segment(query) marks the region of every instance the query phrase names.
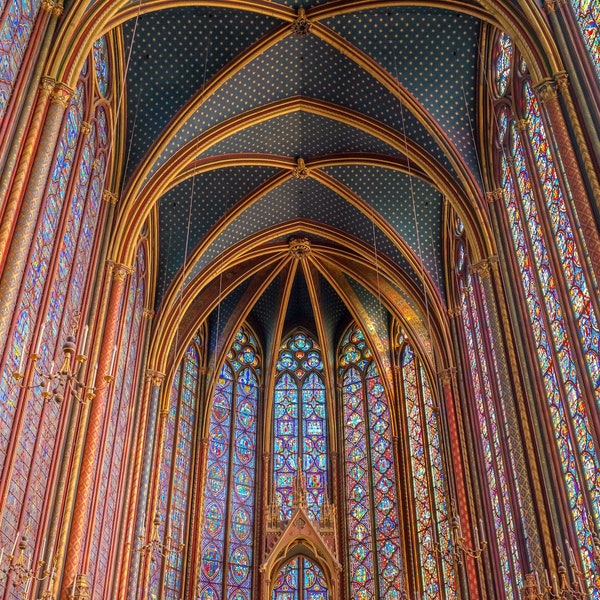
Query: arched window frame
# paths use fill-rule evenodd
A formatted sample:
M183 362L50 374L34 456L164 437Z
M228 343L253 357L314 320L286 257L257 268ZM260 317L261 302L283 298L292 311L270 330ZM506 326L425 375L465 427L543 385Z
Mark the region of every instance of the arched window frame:
M495 85L492 90L495 125L493 162L494 174L503 198L499 221L507 244L507 260L520 286L515 286L517 318L530 326L524 332L524 342L537 361L531 382L539 396L546 399L546 410L539 413L546 439L553 440L564 488L558 495L572 526L568 537L571 544L578 546L577 560L586 580L600 586L600 565L594 564L593 533L600 525L600 461L598 453L600 393L600 366L598 358L598 294L588 255L579 231L578 221L548 118L541 102L536 98L531 78L517 48L513 48L511 82L504 93ZM498 32L493 39L490 70L494 78L498 49Z
M276 577L272 596L272 600L332 600L323 571L318 563L301 554L296 556L283 565ZM313 577L306 573L309 569L312 573Z
M273 393L273 467L272 479L273 485L273 497L280 510L280 517L286 521L291 515L292 491L300 457L302 458L302 468L306 481L308 499L308 513L314 520L319 520L323 503L330 495L331 466L327 458L327 448L332 446L327 434L329 428L328 415L331 402L328 398L323 362L323 352L317 339L307 331L299 328L286 336L280 346L275 368L276 372ZM295 384L296 398L295 436L296 446L295 460L286 459L289 468L283 473L287 481L286 487L277 484L278 466L278 457L284 454L278 447L278 391L283 391L279 384L288 377ZM311 456L306 450L305 438L311 435L307 434L308 424L305 413L304 391L307 383L319 379L322 392L321 396L324 413L321 419L325 449L317 453L323 461L322 469L317 465L307 468ZM303 337L309 344L307 351L293 349L299 336ZM311 475L323 476L323 487L317 488L311 485ZM289 356L290 366L285 366L283 356ZM301 358L299 354L306 354L306 359Z
M162 543L170 543L171 548L181 548L184 544L189 532L188 523L193 511L186 494L190 492L193 476L194 443L198 434L202 373L205 367L205 347L203 334L196 333L188 346L184 355L175 371L170 391L169 407L165 430L158 482L159 487L158 494L157 514L159 518L158 535ZM184 554L180 552L172 552L164 559L151 563L149 585L149 597L170 600L180 600L184 582ZM187 465L187 473L183 469Z
M403 553L403 545L399 535L400 523L399 511L400 501L398 486L397 460L392 437L392 420L387 397L376 362L364 336L355 323L348 327L339 345L337 362L339 382L341 388L339 414L343 416L345 426L341 428L344 472L344 501L348 503L345 522L348 552L346 560L347 584L349 597L359 597L367 599L383 597L396 593L400 599L401 590L406 590ZM367 424L364 435L367 439L364 448L365 475L354 477L352 490L348 488L349 473L360 457L352 458L362 435L357 428L360 421ZM368 487L366 498L366 511L360 519L354 515L353 506L359 506L358 500L353 503L353 490L363 486L363 482ZM353 546L352 533L357 531L361 525L376 533L366 544L357 539ZM381 477L374 482L374 464L389 453L391 456L385 475L379 471ZM377 398L384 400L385 408L376 416L371 412L370 401ZM383 495L375 502L377 483L381 483L382 476L391 483L386 492L383 485ZM379 395L362 394L358 403L353 400L357 390L370 390L377 386ZM380 524L388 517L396 523L394 528L380 528ZM384 512L382 501L394 504L390 509ZM357 565L352 562L352 554L362 557ZM375 431L374 424L383 423L387 417L385 429L378 427ZM363 521L366 514L369 519L368 527ZM357 442L348 447L348 439ZM391 576L383 577L386 568ZM376 448L377 456L372 456L372 451ZM365 552L359 549L368 545ZM346 390L352 391L349 398ZM388 516L394 513L395 520ZM372 579L367 579L372 571Z
M37 379L25 358L39 347L40 358L36 366L46 374L62 362L62 345L76 326L76 337L81 338L86 311L91 296L94 269L98 254L105 209L102 197L107 166L107 150L110 144L111 105L95 95L87 59L64 117L62 132L58 140L43 203L40 210L28 261L29 268L24 275L23 290L18 299L10 337L1 362L3 379L10 380L14 371L24 371L25 378L22 383L30 384ZM12 525L7 521L2 527L0 542L5 544L15 533L15 526L22 531L27 517L31 531L41 530L43 521L51 516L41 509L50 503L52 487L46 483L55 474L68 411L62 410L66 403L44 402L39 386L29 392L3 385L6 394L18 393L22 399L13 403L13 411L2 411L5 417L13 420L4 423L13 457L3 472L10 475L11 485L18 485L22 492L10 492L10 509L3 517L16 519ZM106 139L100 139L97 128L99 111L104 111L106 125ZM41 548L41 539L29 535L30 551L36 554ZM20 336L20 316L27 310L27 336ZM66 133L70 127L72 131L70 138ZM21 450L28 447L27 456Z
M488 535L490 555L495 564L495 572L501 573L501 581L494 582L502 588L496 592L507 598L518 598L523 584L524 566L531 563L526 551L526 531L518 481L513 446L507 427L508 418L504 404L498 370L498 362L493 342L486 296L480 276L472 267L470 253L464 229L457 216L453 234L454 266L454 285L461 326L460 348L467 373L465 377L465 388L469 397L468 412L475 435L477 460L481 466L481 489L487 490L483 503L485 522L489 524L486 530L494 535Z
M258 508L256 504L258 478L257 443L261 425L258 417L262 404L262 376L261 371L262 353L254 332L245 324L236 334L229 350L220 368L220 374L211 395L208 434L209 442L206 454L204 489L202 491L201 518L196 589L198 594L207 593L206 597L215 600L226 600L232 592L239 593L239 600L251 600L254 585L257 547L256 525ZM249 381L255 382L254 413L239 409L248 398L240 389ZM253 458L246 462L241 460L244 451L248 450L248 446L237 446L241 453L236 453L234 447L241 437L254 435ZM231 387L226 416L220 418L224 411L224 405L215 403L218 398L224 398L230 383ZM211 476L212 468L224 469L224 484L219 490L219 479ZM242 515L241 509L250 514L250 523L238 521L234 522L234 514ZM253 471L254 481L248 482L238 477L249 470ZM246 565L233 562L236 556L242 557L244 552L248 560ZM234 579L247 567L247 573L241 582ZM219 502L223 511L214 514L212 506ZM214 529L220 519L223 523L222 532ZM220 575L220 581L216 581L209 573L214 569L216 576ZM219 460L227 455L227 465L223 466ZM237 493L243 489L246 497ZM248 372L250 380L243 379ZM247 534L245 539L238 534Z
M414 526L417 543L417 564L421 565L419 574L415 574L423 599L437 600L443 598L449 600L457 598L457 584L455 576L452 549L448 491L442 448L439 413L435 396L435 388L431 385L429 373L419 353L403 329L397 323L394 330L395 364L398 375L397 383L400 412L401 435L406 441L410 475L406 480L405 486L411 495L405 504L412 515L409 520Z

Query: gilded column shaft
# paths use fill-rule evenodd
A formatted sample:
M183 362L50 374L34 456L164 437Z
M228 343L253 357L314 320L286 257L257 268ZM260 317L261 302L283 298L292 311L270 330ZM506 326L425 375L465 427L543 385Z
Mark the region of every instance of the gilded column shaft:
M556 141L560 151L560 155L572 193L572 198L581 226L583 236L591 262L595 265L600 265L600 238L595 218L589 202L589 198L578 162L578 159L571 141L567 127L559 101L554 82L545 82L540 88L540 98L548 113ZM578 143L580 151L587 156L586 165L586 173L590 181L596 205L600 207L600 187L582 135L582 140ZM566 74L558 79L562 94L567 103L571 101L566 78Z
M505 420L510 440L510 453L511 459L514 463L514 472L519 481L520 495L519 501L526 519L528 558L531 562L530 567L540 572L544 567L540 542L536 522L535 511L523 448L521 432L519 430L515 399L511 382L505 350L505 338L502 334L502 327L499 317L492 273L497 282L499 277L497 256L472 266L472 270L478 274L485 294L490 330L492 336L498 376L502 397L503 420ZM524 545L525 550L525 541L521 540Z
M100 442L105 402L113 387L108 385L103 387L91 401L79 476L68 545L66 553L63 580L63 597L67 599L67 586L71 585L77 574L80 560L86 558L81 556L84 541L84 535L87 528L88 511L94 490L92 485L96 464L96 456ZM103 334L102 344L98 362L97 383L103 382L106 376L111 375L110 371L113 349L116 343L119 324L121 299L123 297L128 269L122 265L115 265Z
M153 476L149 477L149 483L147 511L143 516L144 521L146 521L146 533L150 535L154 514L157 509L158 499L158 493L160 481L160 467L162 460L162 453L164 444L165 430L168 414L168 407L161 407L156 444L153 450L154 464L159 466L154 471ZM152 557L146 554L142 560L141 573L142 580L140 586L141 592L138 597L145 600L149 595L148 585L152 561Z
M135 519L135 525L132 543L137 544L144 528L149 494L150 476L153 463L153 458L160 391L164 375L154 372L149 372L149 411L147 421L147 428L139 478L138 495ZM129 590L127 597L135 598L135 592L138 586L140 563L138 554L133 554L129 571L129 580L125 589Z
M28 161L22 161L9 201L9 205L16 211L23 186L27 178L27 185L16 224L6 256L5 266L0 281L0 297L2 301L0 308L0 347L5 347L8 334L30 248L45 190L56 145L65 111L72 91L60 86L49 95L48 90L41 94L34 116L38 126L43 119L43 128L31 169L28 175ZM0 248L7 245L10 233L8 221L3 221L3 229L0 233ZM36 144L34 135L29 135L24 153L33 154ZM46 113L47 100L50 95L51 100Z

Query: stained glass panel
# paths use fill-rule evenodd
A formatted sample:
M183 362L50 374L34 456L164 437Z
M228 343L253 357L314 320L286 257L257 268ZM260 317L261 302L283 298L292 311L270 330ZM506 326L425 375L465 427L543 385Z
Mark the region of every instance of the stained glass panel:
M582 33L583 38L597 75L600 79L600 37L598 31L598 23L600 15L600 6L597 0L571 0L571 5L573 9L576 21Z
M276 368L279 374L276 379L274 395L274 485L275 499L280 507L282 519L289 519L291 515L292 491L300 462L305 477L308 496L308 511L311 518L318 520L327 489L327 446L325 386L323 380L323 367L319 345L307 335L299 332L285 341L281 348Z
M55 431L60 419L60 406L52 405L42 420L43 402L39 390L27 396L21 430L12 431L20 390L12 384L12 371L24 371L25 364L21 359L32 351L34 324L38 321L42 295L45 287L52 284L54 290L49 308L49 323L40 342L42 367L50 368L56 346L49 341L58 339L60 323L64 308L64 294L75 251L75 246L81 222L81 213L89 180L89 160L83 159L81 168L84 179L82 186L83 192L76 191L71 202L66 205L76 211L64 234L65 246L61 251L56 283L49 277L52 257L61 231L59 226L76 149L84 106L84 85L81 81L67 109L62 132L57 145L57 149L44 204L30 254L29 263L23 282L23 291L17 305L15 325L4 350L5 365L0 379L0 469L5 468L6 451L12 434L17 441L15 461L11 467L10 483L0 529L0 546L5 545L16 535L28 479L31 480L29 505L36 508L30 510L30 522L33 529L38 526L45 497L44 475L49 472L56 440ZM5 582L0 580L0 594ZM32 480L32 472L37 473L36 478Z
M346 497L348 505L348 535L351 596L363 600L377 597L377 588L380 597L392 599L401 598L404 582L398 519L396 479L389 410L386 395L377 368L361 331L357 328L352 328L343 339L340 363L344 417L344 450L346 477Z
M506 92L511 73L513 54L512 40L507 34L503 32L499 34L496 45L496 71L495 75L496 79L496 86L498 95L501 96Z
M4 17L0 31L0 124L4 117L10 96L16 81L31 35L42 0L10 0L8 5L4 7L5 15L0 13L0 17Z
M200 572L198 582L199 599L204 600L227 598L238 600L250 600L253 575L254 519L256 475L256 448L259 362L256 341L246 330L240 329L223 365L215 390L209 428L209 444L207 452L206 481L204 492L204 521L201 535Z
M562 465L574 524L580 540L580 548L585 574L592 581L593 557L592 542L588 527L591 517L586 508L578 466L577 456L580 448L586 457L585 466L591 479L586 480L595 486L594 494L598 493L598 463L593 443L590 437L586 411L583 404L557 292L539 220L529 175L520 139L517 133L513 130L512 154L514 158L516 177L524 211L522 217L511 172L505 157L501 161L504 197L517 259L522 276L522 284L546 394L546 398ZM569 410L571 414L579 448L575 449L569 431ZM562 385L570 401L566 408L562 390ZM528 242L529 238L533 253L531 257ZM544 308L547 315L548 326L544 317ZM599 503L595 500L596 512Z
M301 557L293 559L284 565L278 574L275 583L272 596L272 600L329 600L330 596L326 581L323 572L317 564L305 557Z
M106 96L109 80L109 73L108 58L107 43L104 35L94 42L93 47L93 58L95 74L99 92L102 96Z

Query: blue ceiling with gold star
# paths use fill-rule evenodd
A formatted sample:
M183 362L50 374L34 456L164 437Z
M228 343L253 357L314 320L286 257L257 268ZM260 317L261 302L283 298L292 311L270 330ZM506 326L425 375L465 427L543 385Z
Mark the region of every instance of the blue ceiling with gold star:
M259 10L202 6L185 6L144 14L122 25L127 72L127 128L125 186L135 185L140 195L159 186L164 192L154 198L160 239L156 305L159 310L178 274L185 270L184 285L204 277L220 255L246 252L249 239L272 243L280 229L294 223L294 234L328 243L337 236L366 263L386 259L421 291L431 284L444 299L442 178L461 190L482 185L476 150L476 86L480 21L467 14L425 6L392 5L364 11L360 2L342 4L327 0L273 0L273 13L261 14ZM338 274L319 273L320 291L328 297L323 325L329 336L350 315L329 281L342 278L343 266ZM257 325L272 335L273 305L284 275L275 279L250 313ZM306 286L300 269L288 316L310 321L306 306ZM293 29L292 24L297 15L307 19L308 27ZM300 158L305 173L293 173ZM227 310L233 314L235 302L230 298ZM211 164L198 173L194 166ZM330 238L319 238L325 228ZM370 311L373 302L362 301Z

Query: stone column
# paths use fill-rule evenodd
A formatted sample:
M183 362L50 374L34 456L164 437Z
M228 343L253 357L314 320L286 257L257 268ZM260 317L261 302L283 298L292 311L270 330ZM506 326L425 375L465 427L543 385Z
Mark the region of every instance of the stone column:
M43 128L38 142L34 130L27 138L24 154L35 155L29 172L29 161L23 161L7 204L7 210L17 210L22 187L27 183L17 222L11 237L10 233L11 224L4 219L0 231L0 249L5 248L10 240L9 248L5 255L5 266L0 281L0 297L2 301L0 308L0 347L5 347L15 306L29 255L29 249L35 230L54 154L64 115L73 91L62 84L55 85L52 80L44 79L37 106L32 119L32 131L43 124Z
M465 542L471 549L475 547L472 531L471 514L467 497L467 479L464 470L463 458L466 450L461 442L462 437L458 431L462 428L457 418L455 406L456 368L448 368L438 373L443 397L443 409L446 417L445 421L447 425L448 447L447 458L452 461L452 470L456 495L455 501L457 506L458 516L462 517L464 526L462 530ZM462 591L461 596L473 600L481 598L479 585L476 584L479 580L475 561L472 557L466 556L463 569L458 569L456 574ZM453 312L451 316L459 315ZM455 515L449 515L450 520Z
M592 264L600 266L600 237L595 216L589 201L593 199L600 209L600 186L588 152L584 137L578 122L574 127L575 133L579 128L581 139L577 139L578 150L583 160L586 172L592 191L591 199L588 194L579 165L578 158L572 143L557 93L557 85L567 106L572 103L568 83L567 74L563 72L556 75L556 82L549 80L542 82L537 88L541 102L545 108L549 117L567 179L572 192L572 198L581 226L581 230Z
M146 383L142 402L148 413L142 419L147 422L141 463L137 456L132 479L134 485L133 490L136 498L132 498L131 507L135 507L135 515L130 515L131 519L135 519L135 523L132 541L134 553L128 557L124 555L123 562L129 573L128 581L123 583L119 591L119 600L125 600L125 598L135 598L139 578L140 558L136 551L144 527L149 493L150 476L153 463L153 457L160 391L165 375L150 369L146 373Z
M112 389L111 385L101 386L96 396L91 398L89 406L89 416L86 431L80 431L80 435L85 435L85 444L82 456L68 544L66 552L61 597L68 598L67 590L76 578L81 560L86 563L86 557L81 556L88 519L94 515L87 515L93 496L93 477L96 466L96 456L99 447L106 400ZM119 264L112 267L112 282L108 303L98 363L97 382L101 382L113 375L110 371L113 353L119 328L121 301L125 291L127 277L131 272L131 268ZM87 576L84 570L80 575ZM111 282L109 277L107 283Z
M158 494L160 479L160 471L161 467L165 433L165 427L169 412L168 404L160 407L160 412L158 425L158 429L156 435L156 444L153 450L153 458L154 472L149 479L148 500L147 509L143 517L147 537L151 535L153 522L158 502ZM141 566L140 573L141 577L139 598L144 600L149 597L147 588L149 580L152 556L146 554L141 559ZM147 540L142 541L144 544Z

